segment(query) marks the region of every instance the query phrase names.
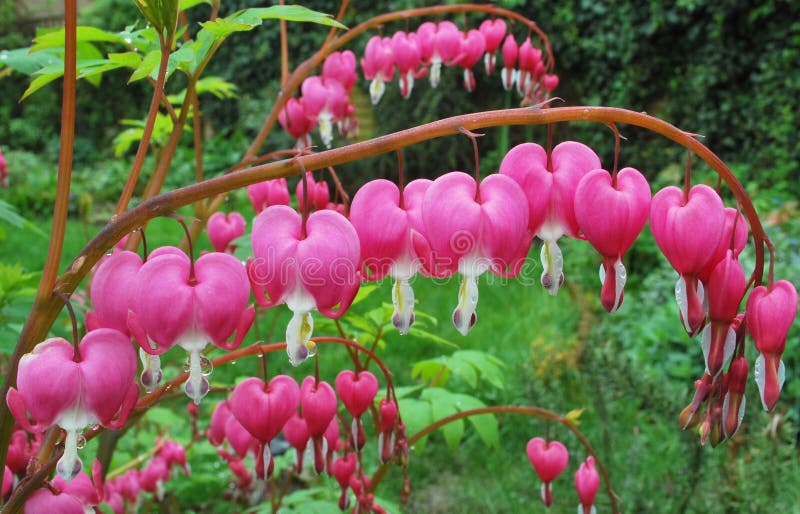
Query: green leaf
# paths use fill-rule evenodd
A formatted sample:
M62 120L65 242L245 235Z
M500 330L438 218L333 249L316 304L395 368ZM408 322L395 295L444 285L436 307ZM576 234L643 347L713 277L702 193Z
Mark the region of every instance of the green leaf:
M202 4L212 5L212 2L209 0L180 0L180 5L179 10L184 11L196 6Z
M12 50L4 50L0 51L0 68L6 66L26 75L31 75L45 67L63 62L62 58L56 51L45 51L33 53L30 52L31 48L20 48Z
M465 364L471 366L480 373L481 377L487 381L496 388L503 389L505 385L505 376L503 371L504 363L495 357L486 352L475 350L460 350L453 353L451 357L450 364L453 368L459 367L463 368ZM468 381L466 376L461 377ZM464 370L465 374L470 372ZM476 385L471 384L474 388Z
M147 54L130 78L128 82L131 83L145 78L153 72L159 65L161 58L161 50L153 50Z
M139 53L130 51L132 52L116 53L108 53L108 59L112 62L118 64L122 67L126 67L136 69L141 65L143 58Z
M412 379L420 378L424 383L430 383L438 378L438 384L445 385L450 376L450 372L447 368L446 357L416 362L411 371Z
M481 439L488 447L499 448L499 431L496 417L492 414L473 415L467 418L475 429ZM472 396L463 394L453 394L456 400L456 405L460 411L470 410L485 407L484 403L478 399Z
M24 93L20 100L21 101L51 82L63 76L63 70L58 72L52 72L37 76L31 83Z
M440 345L449 346L454 348L458 348L460 347L456 344L439 336L417 328L415 328L412 326L409 331L408 334L415 337L433 342Z
M346 30L347 27L334 19L331 15L318 12L299 5L277 5L272 7L249 9L255 12L258 17L262 19L282 19L287 21L302 22L308 22L335 27Z
M434 416L437 420L442 419L457 413L460 410L458 406L459 397L443 388L429 388L422 392L421 398L429 400ZM446 442L451 449L457 448L463 436L464 430L464 423L462 419L458 419L450 422L440 428L442 432Z
M434 421L430 402L411 398L398 398L398 409L407 428L407 433L411 436L415 434L430 424ZM424 446L424 438L417 443L420 447Z
M95 42L108 42L126 44L125 40L120 35L104 31L98 28L90 26L78 26L76 35L78 43ZM65 43L65 31L62 27L62 29L38 35L34 40L34 44L31 48L31 52L38 52L45 49L54 48L64 49Z
M378 284L362 284L355 298L351 304L351 306L355 305L361 302L367 298L371 293L375 292L378 288Z

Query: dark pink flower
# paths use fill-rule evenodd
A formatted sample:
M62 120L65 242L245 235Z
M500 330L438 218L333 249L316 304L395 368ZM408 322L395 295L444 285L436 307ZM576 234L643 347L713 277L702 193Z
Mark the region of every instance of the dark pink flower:
M437 24L430 22L423 23L417 30L423 63L430 64L430 82L433 87L438 86L441 76L441 64L451 65L460 52L462 33L455 24L449 21L442 21Z
M480 24L479 29L484 36L486 53L484 57L485 71L488 76L494 71L495 65L495 54L506 34L507 28L505 21L501 19L487 19Z
M278 120L282 127L291 135L297 139L296 148L302 149L309 147L311 143L309 135L317 120L316 113L309 112L306 108L305 102L301 99L290 98L284 107L279 113Z
M529 460L543 483L542 486L541 498L544 504L549 507L552 503L552 496L551 483L563 472L567 465L569 456L567 450L563 444L557 441L546 441L542 438L536 437L528 441L526 448L526 452Z
M290 197L286 179L284 178L279 178L253 184L247 187L247 194L250 201L256 214L258 214L265 208L272 205L289 205L290 201Z
M235 239L244 235L246 226L246 223L243 216L237 212L232 212L227 214L222 212L216 212L209 217L207 223L207 230L209 239L216 252L224 253L227 252L234 253L236 246L231 244Z
M594 501L599 487L600 479L595 467L594 458L590 456L580 466L575 475L575 485L580 501L579 514L592 514L595 512L594 505Z
M352 89L357 79L356 68L357 63L355 54L349 50L333 52L327 56L323 64L322 76L324 81L335 80L339 82L349 94Z
M504 64L501 74L501 78L503 86L506 91L510 91L514 87L518 80L519 74L519 70L515 69L519 50L518 45L512 34L509 34L504 41L502 48L502 55Z
M385 83L391 81L393 77L395 64L390 37L382 38L378 35L371 37L366 46L364 57L361 61L362 70L366 79L371 81L369 89L372 103L374 106L379 102L385 91Z

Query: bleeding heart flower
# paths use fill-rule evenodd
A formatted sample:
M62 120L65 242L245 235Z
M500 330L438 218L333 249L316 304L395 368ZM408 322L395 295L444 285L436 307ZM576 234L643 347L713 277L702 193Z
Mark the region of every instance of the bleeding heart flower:
M390 40L391 52L398 69L399 75L399 82L402 98L409 99L413 87L415 78L419 78L427 74L427 69L421 67L422 65L419 43L416 34L412 33L407 34L402 31L397 31Z
M478 295L477 278L487 270L498 276L516 276L521 268L531 243L525 197L516 183L505 175L494 174L483 179L479 187L474 178L462 172L450 172L436 179L425 193L422 208L425 235L414 234L414 244L418 255L424 255L423 262L431 276L446 277L458 272L463 278L459 292L459 302L453 314L453 323L462 335L466 335L475 324Z
M326 461L326 468L330 474L332 467L333 455L343 447L342 442L339 438L340 430L338 419L335 415L328 426L323 435L327 446Z
M356 453L349 453L337 459L332 464L332 474L340 486L341 490L339 501L339 506L341 510L346 510L349 506L349 495L347 494L351 479L355 474L358 463Z
M349 100L343 85L337 80L324 80L318 76L310 76L303 81L301 88L306 115L317 119L322 142L329 148L333 135L333 123L345 117Z
M260 445L259 441L246 429L241 424L233 415L230 409L228 400L218 403L212 414L207 435L210 443L215 446L220 446L227 440L240 459L244 459L249 454L256 455L259 449Z
M462 33L455 24L449 21L442 21L437 24L430 22L425 22L418 27L417 33L420 45L422 59L424 64L430 64L430 82L433 87L437 87L440 81L442 64L452 65L454 60L460 52Z
M326 463L326 453L323 445L324 435L336 414L338 404L336 395L332 387L326 381L318 381L315 377L309 376L303 380L300 392L300 401L302 408L302 413L314 445L314 467L318 474L324 471Z
M280 112L278 117L278 121L285 130L296 139L295 149L303 149L311 146L310 133L316 122L316 113L312 113L307 110L305 102L301 99L290 98Z
M81 462L77 455L79 432L89 425L99 423L107 427L117 429L124 425L138 397L138 388L134 382L136 370L136 356L129 339L119 331L102 328L88 332L80 342L78 355L70 343L61 338L52 338L40 343L20 360L16 388L9 389L6 400L10 410L19 425L25 430L40 432L53 425L57 425L66 431L64 452L57 466L58 473L68 481L81 471ZM26 409L34 420L35 426L27 418Z
M380 421L380 431L378 443L379 453L382 462L386 463L394 456L395 438L395 425L397 421L398 408L396 402L386 398L382 398L379 405Z
M154 251L139 272L128 319L128 326L144 351L152 355L160 355L176 344L189 352L189 378L185 385L186 394L197 403L207 394L209 386L205 376L211 371L202 369L211 363L200 354L209 342L222 349L231 350L239 346L254 320L254 308L248 305L250 289L245 268L234 256L221 253L207 253L194 262L179 249L169 248L164 251ZM232 343L226 340L235 334ZM203 358L208 362L204 367Z
M412 241L412 232L424 233L421 210L424 194L433 182L426 179L418 179L408 184L401 193L397 185L387 180L379 179L368 182L355 193L350 210L350 220L358 234L363 262L364 277L368 280L379 280L388 275L396 280L392 288L392 299L394 307L392 322L401 334L406 334L414 321L414 294L409 282L420 269L421 261L414 249Z
M739 306L746 290L746 279L741 265L729 250L724 258L717 264L709 279L706 291L708 300L710 324L703 329L701 338L706 364L706 371L715 379L732 355L735 347L736 339L734 320L737 315Z
M596 470L593 457L589 456L580 466L576 472L574 480L576 489L580 500L579 514L591 514L595 513L594 502L599 487L600 479Z
M552 93L552 92L559 84L559 79L558 75L552 74L545 74L542 79L542 83L545 89L548 93Z
M243 216L237 212L232 212L228 214L221 212L216 212L210 216L207 222L207 228L209 240L216 251L222 253L226 252L231 253L235 252L236 246L231 244L235 239L244 235L245 231L246 223Z
M333 80L338 81L344 88L347 93L351 91L357 79L356 68L357 63L355 54L349 50L333 52L327 56L323 64L322 76L324 81Z
M283 427L283 433L286 440L296 451L296 469L298 473L302 471L303 467L303 458L310 436L307 425L304 419L299 413L295 413L289 419Z
M265 208L272 205L289 205L290 201L290 197L286 179L284 178L277 178L253 184L247 187L247 194L250 201L256 214L258 214Z
M720 242L725 224L725 215L723 203L716 191L706 185L695 185L686 196L680 188L672 186L667 187L656 193L651 203L650 225L653 236L659 248L680 276L675 289L681 319L687 332L693 336L700 332L705 322L705 315L703 307L704 289L698 278L699 273L714 256L713 252Z
M734 258L738 257L746 245L749 238L747 222L743 215L735 208L728 207L724 209L725 213L725 220L722 235L713 256L708 262L698 276L703 284L708 284L709 279L712 272L718 263L724 259L729 249L732 250Z
M55 493L46 488L42 488L35 491L26 501L24 507L24 514L40 514L44 513L63 514L85 514L84 506L78 499L71 495L66 493Z
M483 36L485 41L485 48L486 52L484 57L485 71L487 75L493 73L495 66L495 54L506 34L507 28L505 21L501 19L487 19L480 24L479 29Z
M599 158L591 148L578 142L568 141L556 145L549 157L542 147L534 143L524 143L516 146L507 153L500 165L500 173L509 176L519 184L526 196L529 209L528 230L545 241L541 251L541 260L544 269L541 278L542 284L551 295L556 295L564 280L563 267L563 257L556 241L563 235L578 237L579 228L574 206L575 192L582 178L590 171L601 167Z
M797 314L798 306L798 295L795 287L790 281L780 280L768 286L758 286L750 293L746 306L746 318L749 331L760 354L755 363L755 376L764 409L768 411L773 409L777 402L785 379L785 366L780 357L785 349L787 335Z
M741 425L745 413L746 399L745 394L746 384L749 368L747 361L744 356L740 356L733 359L727 374L725 376L724 386L725 392L722 414L722 424L724 433L727 438L733 437Z
M538 79L537 73L541 74L544 70L541 60L542 55L541 50L534 48L529 37L519 47L518 60L519 58L519 73L517 83L517 90L520 95L526 96L530 96L531 91L534 84ZM599 164L596 168L600 168Z
M379 387L377 378L370 371L362 371L357 374L350 370L343 370L337 376L335 382L336 391L353 419L351 430L351 435L356 449L360 449L364 445L365 437L360 418L367 409L372 406Z
M532 439L527 443L526 450L529 460L543 483L542 487L541 498L544 504L549 507L552 503L552 494L551 483L563 472L567 465L569 456L567 450L562 443L555 441L546 441L541 438L537 437Z
M375 105L379 102L385 91L385 83L391 81L393 77L395 64L390 37L382 38L376 35L369 39L365 48L364 58L361 60L361 64L365 79L371 81L369 89L372 104Z
M615 312L622 303L624 294L623 290L627 277L627 273L623 263L623 257L640 233L646 223L650 208L651 192L646 178L635 168L625 167L614 178L606 170L598 169L589 172L581 179L575 193L574 202L575 218L581 230L589 242L604 257L600 269L600 278L602 285L601 298L604 308L611 313Z
M330 318L338 318L348 309L359 288L360 244L355 230L348 220L338 213L328 210L314 212L308 218L304 235L300 215L288 206L274 206L266 209L255 219L252 234L252 245L255 258L248 263L249 275L258 305L269 307L285 302L293 314L286 331L287 350L291 364L298 365L315 352L315 344L310 340L313 329L312 309Z
M310 205L317 211L327 209L330 200L329 188L327 182L323 180L319 182L315 181L312 173L308 172L306 175L306 186L309 192ZM305 206L305 196L304 192L303 181L299 180L297 185L295 191L299 206L302 210Z
M501 78L503 86L506 91L510 91L514 87L518 80L519 72L515 67L517 62L519 48L513 35L509 34L504 41L501 52L502 54L504 65L501 74Z
M162 458L155 456L139 474L139 484L142 490L150 493L154 493L159 501L164 499L164 484L170 479L168 463Z
M463 82L465 89L469 92L474 91L476 82L472 68L480 59L484 54L486 50L486 44L484 36L480 31L472 29L468 31L463 37L461 41L460 51L454 62L463 68Z
M262 447L260 455L269 476L272 472L273 462L269 444L278 434L289 419L297 410L300 398L300 389L294 379L285 375L278 375L270 380L268 385L258 378L253 377L246 379L236 386L229 399L230 410L233 415L245 429L261 443Z

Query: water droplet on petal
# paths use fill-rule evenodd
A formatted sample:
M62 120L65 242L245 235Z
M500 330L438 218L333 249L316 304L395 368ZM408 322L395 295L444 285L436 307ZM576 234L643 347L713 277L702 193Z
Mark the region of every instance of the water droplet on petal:
M208 376L212 373L214 368L213 363L210 359L204 356L201 356L200 359L201 372L203 376Z
M86 444L86 439L83 434L78 434L77 439L76 447L79 451L80 450L84 448Z

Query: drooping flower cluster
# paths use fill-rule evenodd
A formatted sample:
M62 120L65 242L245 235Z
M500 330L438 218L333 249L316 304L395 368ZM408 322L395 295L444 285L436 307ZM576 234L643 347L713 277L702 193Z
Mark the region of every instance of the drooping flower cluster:
M349 51L333 52L325 60L321 76L311 76L305 79L301 87L301 97L289 99L279 114L278 120L282 127L297 140L296 148L301 149L311 147L310 133L317 125L322 143L329 147L333 137L333 126L337 124L340 134L346 137L357 132L358 123L355 113L355 108L350 101L350 93L356 81L356 58L354 53Z
M441 81L442 66L462 68L463 84L467 91L472 92L476 85L473 67L483 59L486 76L492 74L496 66L496 54L502 43L502 53L504 65L501 75L502 84L506 90L516 89L529 103L541 102L558 86L558 76L548 72L548 66L544 61L541 49L534 47L529 36L519 46L513 35L507 32L506 22L501 19L491 19L483 21L478 29L462 31L452 21L426 22L420 25L415 32L398 31L390 37L374 35L367 43L361 63L364 78L370 82L369 90L372 103L377 105L386 90L385 84L392 81L397 68L400 93L405 100L410 97L415 80L428 74L431 86L437 87Z

